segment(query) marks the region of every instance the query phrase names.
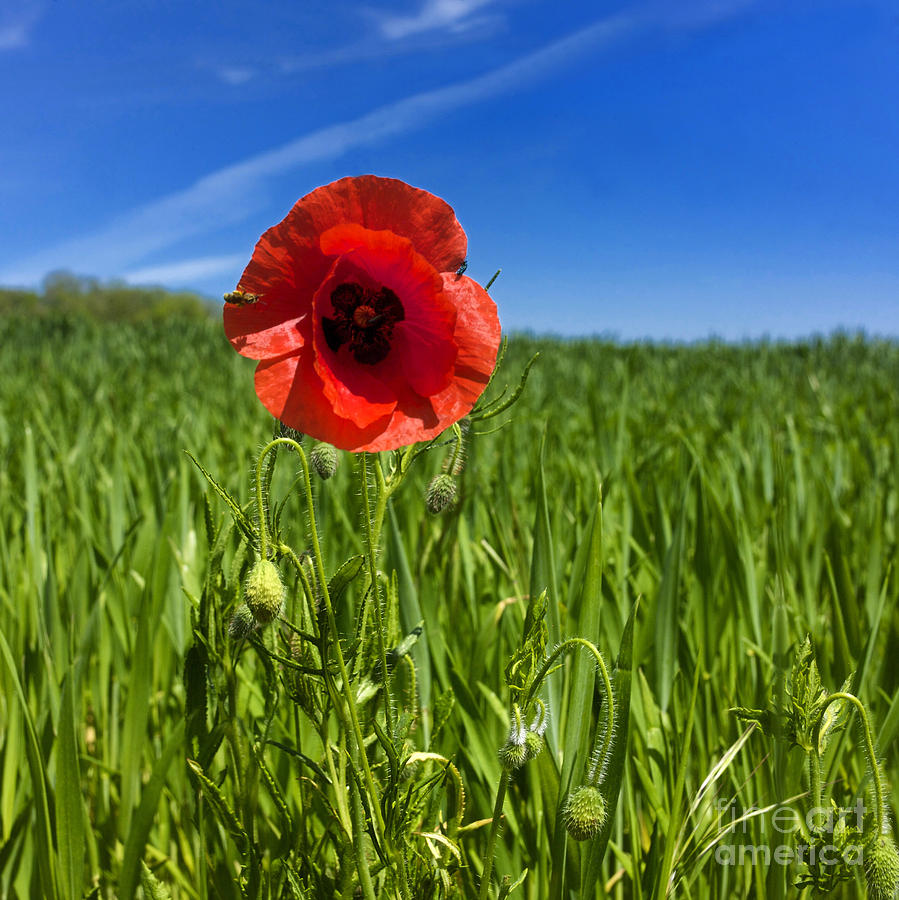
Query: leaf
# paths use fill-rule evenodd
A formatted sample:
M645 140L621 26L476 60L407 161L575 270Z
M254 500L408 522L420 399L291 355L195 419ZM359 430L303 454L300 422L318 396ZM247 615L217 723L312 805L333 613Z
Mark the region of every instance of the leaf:
M25 730L27 761L32 783L33 799L36 812L36 826L35 841L37 852L36 864L44 898L51 900L61 897L58 887L56 858L51 837L47 774L32 716L14 663L11 651L4 635L0 630L0 654L6 666L16 697L20 703Z
M655 653L656 690L659 700L659 705L663 712L667 711L674 679L677 660L677 647L680 630L678 610L680 594L681 570L685 555L686 512L692 488L693 470L691 470L684 488L674 533L665 555L656 604L654 649Z
M226 503L235 522L249 542L255 546L257 542L255 531L252 524L235 498L223 487L212 476L188 450L184 451L212 487Z
M532 598L545 592L546 626L549 644L555 647L562 639L559 611L560 599L557 580L553 537L550 524L544 467L544 454L547 432L544 430L538 457L534 535L530 572L529 594ZM556 714L550 720L547 740L551 750L555 753L559 746L559 728L558 713L561 708L561 685L558 679L550 679L546 682L545 693L549 706Z
M188 759L187 764L196 778L203 793L211 805L217 816L220 823L231 835L240 852L244 854L248 852L250 845L248 834L219 788L205 773L196 761Z
M365 562L364 556L356 555L345 561L331 577L328 581L328 592L332 605L336 607L348 587L359 574Z
M82 893L85 863L85 847L84 806L81 793L81 781L73 693L73 672L69 671L62 689L62 700L58 717L56 754L57 764L56 791L56 834L60 860L60 879L63 896L76 897Z

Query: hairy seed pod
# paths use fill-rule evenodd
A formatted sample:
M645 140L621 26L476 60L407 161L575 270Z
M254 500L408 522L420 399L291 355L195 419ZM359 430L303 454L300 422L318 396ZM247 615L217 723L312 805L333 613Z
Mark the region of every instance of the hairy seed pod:
M425 495L426 505L429 512L433 514L438 514L451 506L455 502L457 490L454 478L449 473L441 473L432 478L427 487Z
M525 746L528 760L532 759L539 755L543 748L544 744L541 734L536 731L529 730L526 735Z
M276 618L280 613L283 603L285 590L278 570L274 563L265 559L259 559L249 573L245 589L246 603L258 623L267 624Z
M872 839L865 847L864 854L865 876L869 899L874 900L892 900L899 886L899 853L893 840L889 835L882 834Z
M231 638L237 640L247 637L256 627L257 623L253 614L246 604L241 604L235 611L230 621L228 629Z
M288 438L297 442L297 443L301 443L304 437L303 433L300 432L280 421L276 430L276 436ZM287 449L292 450L294 449L288 445Z
M518 769L526 763L530 757L528 754L527 743L518 743L510 739L501 747L498 753L499 759L504 769L510 772Z
M313 447L310 453L310 461L315 471L322 480L328 480L334 475L337 469L339 460L338 452L335 447L328 443L320 442Z
M569 833L575 840L582 841L587 840L595 836L601 829L604 823L606 815L606 804L599 790L591 785L582 785L570 794L564 812L566 827Z

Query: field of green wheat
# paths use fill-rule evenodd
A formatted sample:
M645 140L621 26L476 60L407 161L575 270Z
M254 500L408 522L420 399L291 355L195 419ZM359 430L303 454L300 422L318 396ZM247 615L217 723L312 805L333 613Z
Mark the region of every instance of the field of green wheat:
M836 879L796 856L810 835L801 820L812 796L837 809L868 808L880 800L894 820L899 782L899 572L899 344L845 335L794 343L651 345L513 337L491 393L515 388L528 360L540 352L517 404L467 434L456 505L437 516L425 510L424 488L445 462L445 447L422 453L392 500L384 523L384 591L395 600L390 653L397 693L393 736L381 736L377 654L354 689L372 733L367 760L384 791L381 815L360 805L360 779L316 690L314 665L291 665L294 634L277 624L249 636L232 627L247 577L247 540L223 494L252 518L255 457L277 429L253 393L253 364L231 352L216 320L99 323L66 315L0 321L0 898L329 898L363 896L350 857L370 859L375 892L389 881L377 842L392 828L405 851L412 898L761 898L866 896L865 865L849 865ZM498 752L510 736L510 699L530 613L545 615L546 651L575 636L598 647L614 684L616 756L602 775L618 784L608 820L595 840L577 841L565 830L565 799L585 776L607 706L600 669L588 653L564 653L546 681L541 751L525 765L503 768ZM333 479L313 483L327 577L364 552L355 459L342 453ZM309 515L296 491L297 456L285 450L266 477L279 533L301 554L309 543ZM361 673L367 645L362 590L351 585L334 609L349 660ZM806 738L822 749L817 782L790 709L841 689L861 700L808 725ZM371 834L366 846L353 845L348 824L366 820ZM401 765L381 748L405 748ZM502 822L493 817L502 783Z

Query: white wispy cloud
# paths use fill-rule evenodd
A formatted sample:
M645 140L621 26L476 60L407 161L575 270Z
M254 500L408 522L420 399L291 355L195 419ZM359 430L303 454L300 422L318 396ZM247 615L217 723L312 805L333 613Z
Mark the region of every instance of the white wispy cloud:
M0 10L0 51L14 50L28 46L30 42L33 29L42 15L42 7L36 3L25 3L12 10L8 8Z
M0 268L0 283L28 285L37 283L48 270L65 268L108 276L153 272L155 267L134 269L148 256L184 240L239 223L268 205L267 181L310 163L336 160L351 150L421 128L449 112L525 88L589 53L595 54L645 30L656 28L695 28L707 26L740 10L750 0L716 0L697 7L688 23L672 20L669 7L619 14L601 20L577 32L478 77L414 95L383 106L363 116L313 131L281 146L210 173L188 187L122 215L100 229L49 248L19 262ZM208 264L209 258L171 264L184 267ZM156 266L156 278L165 281L159 275L167 266Z
M242 66L223 66L214 68L215 75L222 81L231 86L238 86L246 83L253 79L256 75L256 71L250 67Z
M171 263L140 268L125 272L122 277L127 281L137 284L188 284L197 280L220 275L242 267L247 261L246 252L220 256L207 256Z
M458 30L466 28L473 24L473 14L479 10L495 4L496 0L426 0L418 12L409 16L385 15L379 16L379 26L382 36L392 40L401 39L426 32L441 29Z

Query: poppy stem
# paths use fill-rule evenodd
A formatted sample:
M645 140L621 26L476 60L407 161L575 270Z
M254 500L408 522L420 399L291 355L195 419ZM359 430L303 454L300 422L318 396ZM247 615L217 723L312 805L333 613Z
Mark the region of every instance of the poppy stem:
M884 787L878 762L870 724L865 706L857 696L847 692L839 691L829 694L826 698L819 717L819 722L823 720L824 714L831 704L838 701L846 701L853 705L858 713L862 722L865 745L865 751L870 769L875 803L875 818L876 835L884 833L887 813L884 792ZM812 754L817 751L813 747Z
M261 472L261 462L265 455L281 443L294 448L300 460L303 472L303 482L309 517L309 529L316 571L325 606L332 645L342 684L341 695L343 702L334 705L346 732L351 730L355 745L354 756L361 765L371 813L378 835L386 839L386 829L380 805L380 801L367 756L356 704L339 638L339 632L329 592L317 527L309 466L305 452L297 442L289 438L279 437L270 442L263 450L257 464L257 474ZM261 475L257 479L257 487L261 494ZM358 853L361 848L359 843L354 841ZM363 866L365 862L357 859L358 865ZM322 659L323 666L327 666L327 661ZM349 722L345 718L348 714ZM405 872L402 876L405 881Z
M377 571L376 554L386 506L387 494L382 473L380 473L374 517L372 516L368 472L368 452L361 452L359 464L364 506L364 521L367 549L367 560L370 578L372 596L376 616L378 649L382 675L382 683L387 731L392 738L394 730L394 715L390 685L390 677L387 666L383 609L381 604L380 589ZM380 472L380 468L376 459L376 471Z
M532 682L525 697L524 706L528 708L542 682L550 671L556 659L562 654L574 649L583 648L594 657L603 682L605 722L601 751L593 754L587 780L589 784L594 785L598 777L602 774L603 766L608 754L612 740L614 724L614 697L607 667L601 653L590 641L582 638L570 638L557 646L548 657ZM597 740L599 735L599 723L597 729Z
M268 536L263 486L262 471L263 462L268 453L272 450L281 439L269 443L260 454L256 464L255 479L257 510L259 525L260 559L267 559Z

